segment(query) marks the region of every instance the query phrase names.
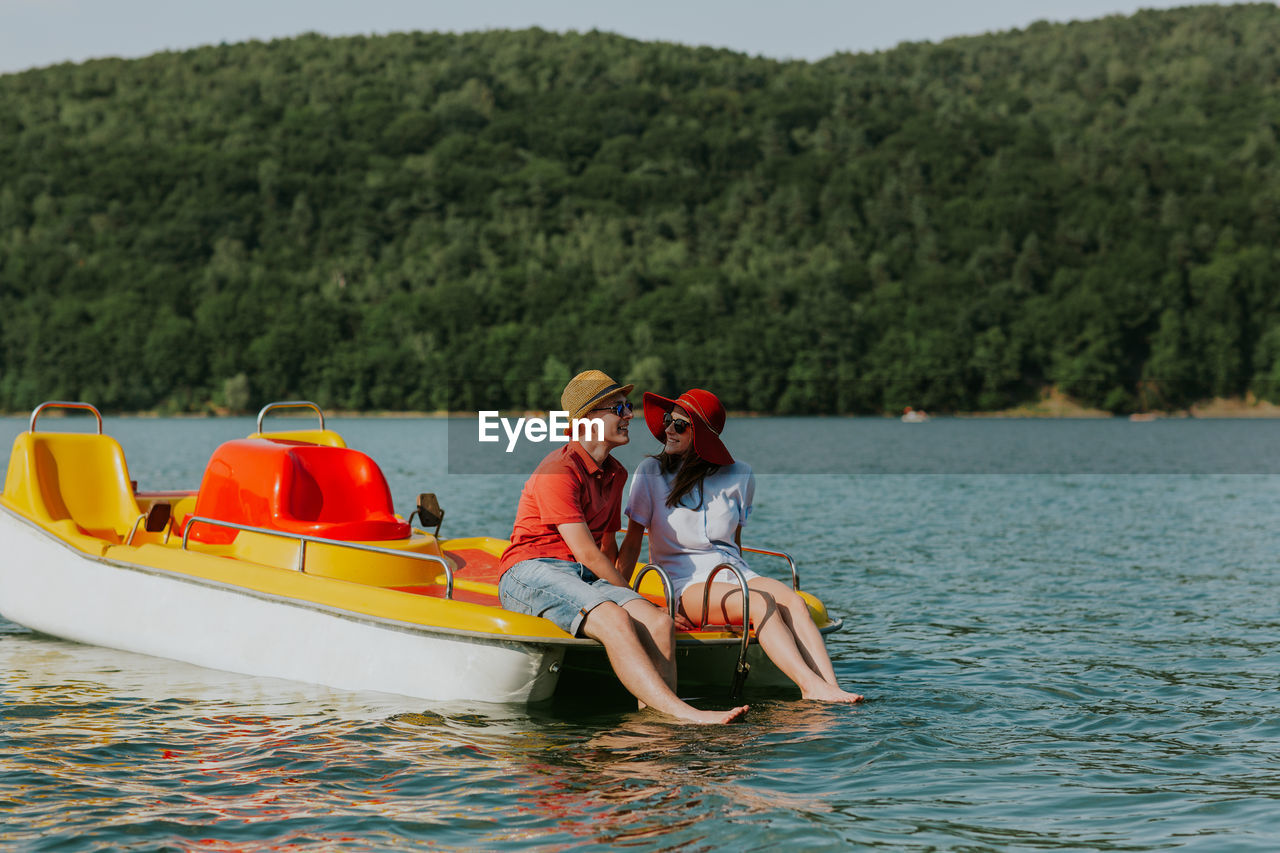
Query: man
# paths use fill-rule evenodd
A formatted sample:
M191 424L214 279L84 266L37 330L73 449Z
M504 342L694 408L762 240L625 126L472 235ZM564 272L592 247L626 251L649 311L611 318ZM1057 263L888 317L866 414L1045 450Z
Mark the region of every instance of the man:
M629 442L628 428L633 415L627 397L634 385L621 386L599 370L588 370L573 378L564 389L560 407L569 413L573 439L547 456L526 482L520 497L511 543L501 559L500 600L506 609L548 618L573 636L587 636L602 643L617 677L641 704L689 723L728 723L743 717L746 705L724 712L699 711L676 696L674 623L667 614L630 589L628 582L634 566L615 566L626 469L610 454Z

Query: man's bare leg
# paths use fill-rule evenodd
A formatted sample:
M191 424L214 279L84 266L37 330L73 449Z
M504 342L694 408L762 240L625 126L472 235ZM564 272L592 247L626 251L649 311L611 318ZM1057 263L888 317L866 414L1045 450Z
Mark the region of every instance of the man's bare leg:
M677 673L675 661L675 631L674 622L666 612L646 601L632 601L622 606L637 625L637 633L653 664L673 694L677 689Z
M614 671L624 686L641 702L653 709L685 722L710 724L734 722L744 716L749 706L740 706L727 711L702 711L682 701L667 684L662 675L655 666L637 632L631 614L613 602L605 602L592 610L583 622L582 633L600 642L604 645Z

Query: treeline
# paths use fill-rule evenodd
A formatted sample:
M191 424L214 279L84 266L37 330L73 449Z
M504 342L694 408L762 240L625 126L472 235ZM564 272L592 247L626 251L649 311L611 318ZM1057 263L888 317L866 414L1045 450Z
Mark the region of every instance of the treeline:
M1192 7L834 57L817 63L785 62L594 33L558 35L537 30L331 39L317 36L59 66L0 77L0 410L23 410L44 399L88 399L110 409L249 409L271 399L303 397L346 409L548 408L571 373L591 366L668 393L696 383L717 390L731 408L787 413L874 413L913 405L941 411L998 409L1035 399L1046 386L1115 412L1183 406L1202 398L1251 394L1280 401L1280 171L1276 140L1280 101L1280 9L1261 5Z

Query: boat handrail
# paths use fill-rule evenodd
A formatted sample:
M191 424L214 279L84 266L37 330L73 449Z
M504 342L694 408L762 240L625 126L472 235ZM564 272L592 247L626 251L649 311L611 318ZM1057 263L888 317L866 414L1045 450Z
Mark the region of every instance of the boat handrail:
M799 583L797 567L795 561L788 553L780 551L742 546L742 550L747 552L784 558L788 563L792 578L793 590L799 591ZM646 528L642 535L649 536L649 532Z
M103 422L102 417L98 409L90 403L82 402L58 401L47 401L38 405L33 411L30 418L28 431L34 433L37 420L41 412L48 408L78 409L92 412L97 419L97 435L103 435Z
M656 572L661 582L668 611L672 619L676 618L677 603L673 596L673 588L668 574L659 565L652 563L647 563L632 578L631 585L634 590L638 591L644 576L651 572Z
M744 638L749 632L749 588L744 575L738 568L728 563L720 563L710 574L704 584L704 594L702 607L701 624L702 629L712 628L717 629L732 630L732 625L706 625L709 612L709 600L714 578L723 571L728 570L735 576L741 591L744 596L743 613L743 630Z
M705 583L701 619L701 627L704 631L709 627L722 627L720 626L708 626L706 622L709 614L709 597L713 581L720 572L728 570L736 577L743 597L742 612L742 636L740 652L731 688L731 701L736 702L740 698L743 685L750 669L747 657L750 635L750 599L749 588L744 575L737 567L727 563L721 563L712 570ZM732 626L724 625L725 630L732 630Z
M325 420L323 411L319 405L313 402L301 400L295 401L282 401L269 403L262 408L257 416L256 432L261 435L265 416L271 410L283 408L311 408L318 414L321 432L325 430Z
M743 546L742 550L747 552L778 557L784 558L787 562L791 572L793 584L793 590L799 591L799 583L797 567L794 559L786 552Z
M438 563L444 568L446 579L446 599L452 599L454 583L452 566L444 559L435 555L426 554L377 546L246 525L199 516L188 516L184 524L181 548L187 550L191 528L195 523L200 523L242 531L298 540L299 548L296 570L305 574L306 547L307 543L321 544L398 557L406 557Z

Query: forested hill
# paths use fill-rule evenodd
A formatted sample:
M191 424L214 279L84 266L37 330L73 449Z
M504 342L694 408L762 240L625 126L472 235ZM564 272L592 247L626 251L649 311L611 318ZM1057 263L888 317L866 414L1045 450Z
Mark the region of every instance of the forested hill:
M591 366L668 393L696 383L720 392L729 407L778 412L883 412L909 404L936 410L998 409L1033 399L1047 386L1111 411L1173 407L1211 396L1280 395L1280 169L1275 132L1280 109L1280 9L1264 4L1152 12L798 63L612 36L521 31L331 39L316 36L53 67L0 78L0 409L22 410L43 399L88 399L110 409L194 410L300 397L348 409L548 408L571 372Z

